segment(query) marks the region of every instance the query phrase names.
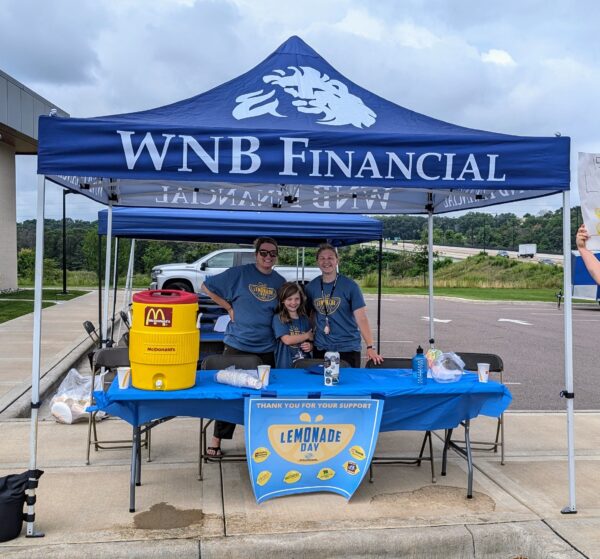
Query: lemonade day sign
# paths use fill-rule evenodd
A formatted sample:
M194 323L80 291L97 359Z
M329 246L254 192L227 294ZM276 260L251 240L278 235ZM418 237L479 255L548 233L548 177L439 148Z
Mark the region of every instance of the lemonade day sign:
M383 401L367 398L307 399L247 398L245 404L246 448L249 474L257 502L292 494L325 491L337 493L349 500L366 474L376 446L383 408Z

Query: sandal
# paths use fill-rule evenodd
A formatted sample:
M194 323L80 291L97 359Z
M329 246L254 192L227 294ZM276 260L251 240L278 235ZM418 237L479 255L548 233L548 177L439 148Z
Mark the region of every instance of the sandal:
M209 458L218 459L220 459L223 455L223 453L220 447L207 447L207 454Z

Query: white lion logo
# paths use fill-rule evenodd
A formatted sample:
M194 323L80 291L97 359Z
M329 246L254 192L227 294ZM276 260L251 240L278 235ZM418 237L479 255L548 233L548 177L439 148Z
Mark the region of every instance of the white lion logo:
M294 66L287 68L292 70L292 74L287 76L284 70L274 70L272 74L262 77L265 83L279 86L286 93L295 98L292 104L299 112L323 115L316 122L320 124L339 126L350 124L358 128L369 127L374 124L377 116L375 112L364 104L360 98L350 93L346 85L338 80L330 79L327 74L322 74L314 68L303 66L299 68ZM238 120L268 114L278 117L286 117L277 112L279 100L274 89L265 94L262 89L257 91L241 95L236 98L237 105L231 114Z

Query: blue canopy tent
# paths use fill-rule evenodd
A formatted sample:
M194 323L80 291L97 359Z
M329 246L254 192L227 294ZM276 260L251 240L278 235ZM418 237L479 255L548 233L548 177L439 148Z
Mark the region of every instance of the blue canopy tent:
M333 214L240 212L220 210L187 210L167 208L115 208L112 212L112 235L118 238L206 242L224 242L250 244L259 236L268 236L277 240L280 245L296 247L313 247L326 242L338 247L373 241L379 242L379 280L381 284L381 257L383 234L383 225L381 221L361 215L343 214ZM98 235L106 235L110 233L108 226L109 210L101 210L98 214ZM381 285L379 285L377 319L378 344L380 339ZM115 277L113 283L115 291L117 282ZM117 299L114 293L113 304ZM103 324L101 315L98 321ZM115 311L113 306L113 324Z
M570 286L570 229L569 225L570 139L565 137L521 137L460 127L408 110L382 98L348 80L298 37L292 37L253 69L205 93L163 107L134 113L90 118L40 117L38 163L39 180L34 347L32 370L32 463L35 469L35 445L39 391L44 199L46 178L109 206L107 226L111 232L112 206L127 206L371 214L428 213L431 234L433 213L475 208L562 192L563 198L563 242L565 257L565 286ZM573 394L570 290L565 288L565 393ZM567 398L569 462L569 512L575 512L573 425L573 398ZM33 532L33 522L28 522L28 534Z
M298 37L292 37L252 70L203 94L162 107L141 112L85 119L40 117L38 171L52 180L75 189L100 202L118 205L213 208L242 210L339 211L346 213L427 213L431 204L435 212L477 207L569 190L569 138L520 137L465 128L407 110L366 90L346 79Z

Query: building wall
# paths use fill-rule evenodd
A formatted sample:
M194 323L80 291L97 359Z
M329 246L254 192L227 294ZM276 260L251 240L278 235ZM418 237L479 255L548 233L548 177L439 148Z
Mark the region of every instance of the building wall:
M0 260L0 290L17 289L17 247L16 224L16 195L15 152L14 147L0 141Z
M0 290L17 289L17 252L16 229L16 195L15 154L37 154L38 120L40 115L47 115L54 110L58 116L69 117L67 113L0 70ZM32 200L32 205L36 205L36 200Z

